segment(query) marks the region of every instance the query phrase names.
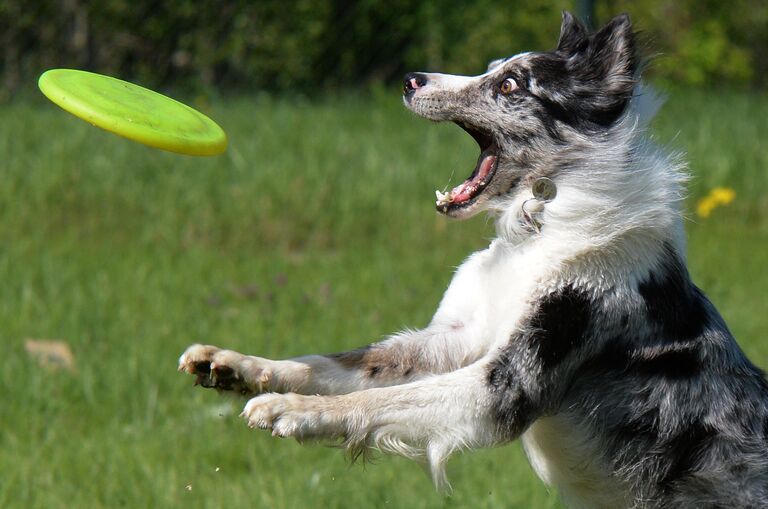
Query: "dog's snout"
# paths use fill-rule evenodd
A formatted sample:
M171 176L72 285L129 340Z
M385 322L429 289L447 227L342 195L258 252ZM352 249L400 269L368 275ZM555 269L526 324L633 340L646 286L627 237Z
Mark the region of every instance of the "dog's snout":
M403 82L403 94L407 96L427 84L427 78L424 74L416 73L409 73L405 75Z

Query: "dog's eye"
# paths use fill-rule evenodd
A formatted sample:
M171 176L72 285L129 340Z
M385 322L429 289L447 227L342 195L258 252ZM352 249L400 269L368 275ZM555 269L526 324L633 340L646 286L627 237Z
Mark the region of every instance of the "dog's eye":
M507 78L500 84L500 92L505 95L514 92L518 87L517 82L512 78Z

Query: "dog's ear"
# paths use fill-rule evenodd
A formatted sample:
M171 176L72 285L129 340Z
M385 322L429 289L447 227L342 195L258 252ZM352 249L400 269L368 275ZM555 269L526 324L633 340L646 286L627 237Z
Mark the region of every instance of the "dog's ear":
M635 35L628 15L624 14L615 17L596 33L588 37L588 45L584 50L569 57L566 62L566 68L575 79L579 89L577 96L582 99L577 102L588 118L600 124L608 124L620 116L632 96L637 80L639 60Z
M638 59L636 38L632 28L630 18L626 13L614 18L590 38L589 45L590 62L598 72L606 79L621 78L632 80L637 72L639 63Z
M579 51L583 50L588 42L588 31L584 24L568 11L563 11L562 16L562 21L557 50L566 54L571 55Z

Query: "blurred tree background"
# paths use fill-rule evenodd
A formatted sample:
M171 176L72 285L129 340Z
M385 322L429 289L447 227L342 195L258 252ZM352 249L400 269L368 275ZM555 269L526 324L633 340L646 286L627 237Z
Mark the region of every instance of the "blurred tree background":
M551 49L556 41L562 9L576 10L578 1L542 0L534 2L518 0L440 0L417 2L405 0L98 0L0 0L0 77L5 98L33 83L42 71L55 67L81 68L130 79L154 88L186 88L192 91L299 91L308 94L386 83L395 84L406 70L439 70L449 72L475 73L483 70L487 61L528 49ZM765 89L768 84L768 0L596 0L594 25L599 25L618 12L630 12L637 27L644 31L656 60L648 72L658 81L675 86L730 86Z

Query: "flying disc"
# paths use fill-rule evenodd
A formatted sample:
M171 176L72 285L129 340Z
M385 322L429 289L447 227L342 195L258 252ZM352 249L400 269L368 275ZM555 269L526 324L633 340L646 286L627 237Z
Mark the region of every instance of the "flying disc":
M177 153L200 156L216 155L224 152L227 146L226 134L213 120L194 109L171 98L135 84L111 77L84 71L68 69L54 69L45 72L39 77L38 86L46 97L68 112L98 127L131 140L153 147Z

